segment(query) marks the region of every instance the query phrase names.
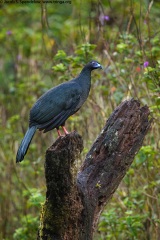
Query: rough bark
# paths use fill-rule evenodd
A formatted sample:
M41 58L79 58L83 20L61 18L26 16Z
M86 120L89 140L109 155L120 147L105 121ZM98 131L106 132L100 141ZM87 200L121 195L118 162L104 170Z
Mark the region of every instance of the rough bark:
M83 147L83 142L81 136L74 132L64 137L59 138L46 152L45 172L47 189L46 200L42 207L38 239L47 240L91 240L95 231L101 211L111 198L127 171L133 161L135 155L142 145L144 138L150 127L152 120L149 120L149 110L147 106L141 107L138 101L132 99L122 103L116 108L107 121L103 129L91 148L86 157L82 166L77 174L75 164Z

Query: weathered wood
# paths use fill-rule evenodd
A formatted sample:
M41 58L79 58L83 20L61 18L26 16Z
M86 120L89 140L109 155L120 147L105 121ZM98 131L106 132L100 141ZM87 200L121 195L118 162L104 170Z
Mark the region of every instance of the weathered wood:
M144 138L150 127L152 120L149 120L149 110L147 106L141 107L138 101L132 99L122 103L117 107L108 120L104 128L92 146L86 157L86 158L76 178L76 170L74 164L83 148L82 138L75 132L58 139L48 151L47 149L45 169L47 189L46 200L42 208L42 212L40 222L40 226L38 239L47 240L51 239L58 240L91 240L95 231L100 214L104 207L110 199L117 188L133 160L135 155L142 145Z
M75 165L75 161L79 155L83 148L83 142L81 136L74 132L66 136L58 138L56 142L48 149L46 153L45 172L47 190L46 195L46 200L42 207L39 232L38 235L38 239L48 240L53 239L55 240L70 239L69 236L74 236L73 240L74 239L78 239L79 232L78 231L78 224L79 216L82 210L82 205L81 200L78 193L76 185L76 177L77 171Z

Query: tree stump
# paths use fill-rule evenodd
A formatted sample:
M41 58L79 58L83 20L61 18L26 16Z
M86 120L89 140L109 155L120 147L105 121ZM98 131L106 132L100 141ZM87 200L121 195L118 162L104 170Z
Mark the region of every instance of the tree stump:
M82 138L78 133L74 132L58 139L46 152L45 173L47 189L46 196L46 200L42 207L39 230L37 239L42 240L93 240L93 234L96 229L101 211L111 198L133 161L135 155L139 150L142 145L145 136L150 128L152 120L149 120L149 110L147 106L141 107L137 100L132 99L123 102L116 108L109 118L100 134L93 144L77 174L75 163L83 149L83 143Z

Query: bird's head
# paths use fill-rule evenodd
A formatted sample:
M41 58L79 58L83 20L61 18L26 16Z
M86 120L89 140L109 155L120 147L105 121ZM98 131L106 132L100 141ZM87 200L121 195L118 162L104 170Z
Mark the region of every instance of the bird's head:
M100 68L101 70L102 68L101 64L96 61L92 60L94 61L90 61L86 66L88 68L92 70Z

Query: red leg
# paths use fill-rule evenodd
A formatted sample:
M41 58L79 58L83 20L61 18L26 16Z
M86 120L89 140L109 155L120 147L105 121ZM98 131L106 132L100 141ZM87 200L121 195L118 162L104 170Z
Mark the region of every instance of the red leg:
M58 137L62 136L60 131L58 127L57 129Z
M69 134L65 127L66 126L62 126L63 132L64 130L65 135Z

